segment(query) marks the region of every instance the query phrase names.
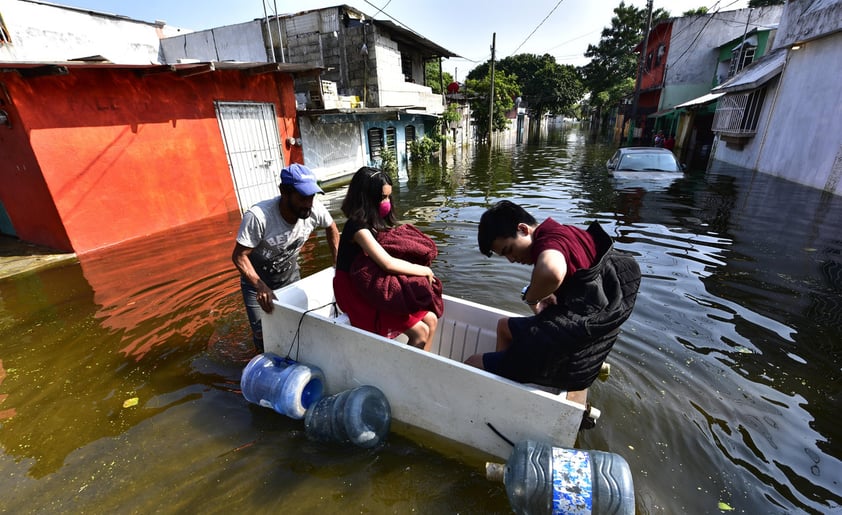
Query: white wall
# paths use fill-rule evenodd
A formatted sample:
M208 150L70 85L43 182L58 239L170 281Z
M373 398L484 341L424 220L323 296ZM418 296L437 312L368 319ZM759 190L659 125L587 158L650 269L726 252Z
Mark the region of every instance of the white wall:
M254 21L214 28L168 38L160 40L165 63L174 64L180 59L195 59L201 61L219 61L264 62L268 61L266 48L264 47L261 20Z
M401 56L397 43L378 34L375 41L376 47L378 92L379 91L378 105L382 107L391 106L411 106L422 107L430 114L441 114L444 110L443 99L442 95L433 94L430 87L419 84L405 82L401 64Z
M0 60L11 61L62 61L97 55L101 55L115 63L124 64L159 64L159 37L187 31L174 27L124 18L106 14L65 7L12 0L0 0L0 12L13 43L0 46Z
M786 178L821 189L832 188L830 172L842 148L842 90L838 68L833 73L829 67L837 66L842 60L842 32L836 35L811 42L796 51L790 51L787 64L780 82L778 94L757 168L763 172ZM841 169L837 169L833 193L842 195Z

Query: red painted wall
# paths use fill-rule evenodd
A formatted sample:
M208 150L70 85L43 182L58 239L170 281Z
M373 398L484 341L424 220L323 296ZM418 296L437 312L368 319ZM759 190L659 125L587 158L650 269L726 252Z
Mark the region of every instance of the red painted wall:
M671 36L672 23L663 23L656 26L650 33L647 45L647 54L653 54L647 71L645 68L641 78L641 82L640 86L642 91L651 90L649 89L661 87L664 79L667 58ZM664 51L659 63L657 60L657 52L660 45L664 44ZM644 60L644 66L647 61L648 56L642 56Z
M172 72L145 75L131 68L70 68L70 74L25 79L14 73L0 74L0 78L19 123L11 131L15 137L0 136L2 199L20 239L81 253L239 209L214 108L214 101L254 101L275 103L281 141L297 134L292 76L273 73L252 75L236 70L220 70L184 78ZM302 161L299 148L291 155L287 145L281 144L285 162ZM26 167L28 176L21 181L19 168Z
M56 249L70 251L72 247L41 172L38 161L29 144L27 133L3 83L7 74L0 74L0 106L9 116L11 126L0 126L0 195L0 199L13 223L16 235L23 240L34 242Z

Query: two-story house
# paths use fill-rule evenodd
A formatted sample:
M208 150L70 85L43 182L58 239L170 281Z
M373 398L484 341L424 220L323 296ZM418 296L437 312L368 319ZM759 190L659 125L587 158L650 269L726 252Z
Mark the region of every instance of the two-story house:
M241 24L211 29L162 39L162 52L167 63L188 59L225 61L238 60L304 64L320 68L320 76L297 76L296 85L300 140L305 162L323 181L346 176L362 165L379 165L384 149L389 149L401 165L407 160L410 143L433 129L445 106L443 97L424 85L426 61L458 56L410 30L391 21L377 20L347 5L339 5L320 9L269 17Z

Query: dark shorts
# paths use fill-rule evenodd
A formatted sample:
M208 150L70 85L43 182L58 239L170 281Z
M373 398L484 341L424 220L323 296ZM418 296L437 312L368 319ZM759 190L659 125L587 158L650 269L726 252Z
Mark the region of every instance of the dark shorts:
M485 353L483 357L483 366L485 370L519 382L531 382L545 372L547 360L552 358L550 351L545 345L538 343L538 339L526 336L531 332L539 329L540 323L537 316L529 317L513 317L508 320L508 325L513 337L510 347L504 351Z

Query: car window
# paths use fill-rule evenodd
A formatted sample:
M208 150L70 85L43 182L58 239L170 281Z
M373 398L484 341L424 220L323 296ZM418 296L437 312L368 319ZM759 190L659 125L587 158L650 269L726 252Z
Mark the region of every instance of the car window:
M623 157L617 167L618 170L632 171L665 171L674 172L679 171L676 160L671 154L661 153L637 153L633 154L629 154Z

